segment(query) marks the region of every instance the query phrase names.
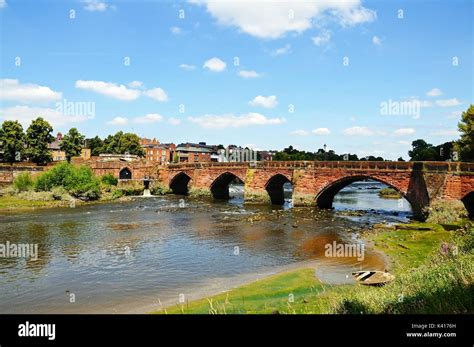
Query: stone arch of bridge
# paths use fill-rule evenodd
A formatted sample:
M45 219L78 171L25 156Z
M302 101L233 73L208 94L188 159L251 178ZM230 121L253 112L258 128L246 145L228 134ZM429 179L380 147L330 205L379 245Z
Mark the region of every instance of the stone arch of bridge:
M270 198L271 203L274 205L283 205L285 200L284 193L284 183L292 183L289 177L281 173L277 173L271 177L265 184L265 188Z
M468 213L470 219L473 219L474 217L474 191L472 191L468 193L461 199Z
M230 183L235 183L244 184L244 179L237 174L229 171L220 174L215 178L211 184L210 189L212 195L214 199L224 200L228 200L230 198L229 187Z
M132 179L132 170L127 167L123 167L119 172L119 179L129 180Z
M169 187L174 194L183 195L187 195L189 191L189 182L191 181L191 177L186 173L184 172L180 172L173 176L173 177L170 181Z
M320 208L332 208L335 195L341 190L347 186L355 182L370 179L384 184L394 189L401 194L402 197L409 202L413 209L414 203L410 197L401 188L394 185L381 178L375 176L369 175L352 175L341 178L337 179L333 181L328 184L317 194L316 199L316 205Z

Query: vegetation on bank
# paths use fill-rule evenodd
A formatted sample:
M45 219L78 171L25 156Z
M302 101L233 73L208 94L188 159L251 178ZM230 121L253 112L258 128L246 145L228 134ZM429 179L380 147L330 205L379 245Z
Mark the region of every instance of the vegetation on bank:
M391 271L396 275L395 281L383 287L372 287L355 284L351 285L326 285L316 278L314 269L301 269L272 276L212 297L162 309L153 313L189 314L270 313L293 314L318 313L324 314L339 313L345 314L400 313L474 313L474 225L472 221L462 220L451 226L426 223L403 224L392 228L374 229L366 232L364 236L377 249L387 254L393 263Z
M397 199L401 198L401 194L396 190L392 188L388 187L386 188L384 188L379 191L378 194L381 198L392 199Z

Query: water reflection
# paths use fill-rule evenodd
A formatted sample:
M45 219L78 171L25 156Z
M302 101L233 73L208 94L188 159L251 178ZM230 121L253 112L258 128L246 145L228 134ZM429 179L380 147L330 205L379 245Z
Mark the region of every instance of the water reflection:
M290 208L291 188L285 187L286 206L243 206L243 187L231 186L230 193L232 198L229 202L187 201L185 207L180 207L178 196L139 198L132 202L107 204L69 209L55 209L14 214L0 215L2 229L0 242L39 243L39 259L35 262L24 259L0 259L0 313L87 312L114 312L115 308L126 303L132 304L159 299L165 301L209 281L262 271L307 260L319 261L318 274L325 281L346 282L346 274L354 269L369 268L383 270L385 265L381 256L368 249L362 261L353 257L331 258L324 257L324 246L335 241L362 243L357 237L358 231L368 222L403 219L410 214L409 207L398 208L398 201L379 199L377 192L382 186L373 182L366 183L344 188L335 198L335 211L330 211L307 208ZM344 216L346 209L376 208L372 213L359 216ZM72 304L67 300L66 291L76 294L76 303ZM377 189L366 189L365 185L376 185Z

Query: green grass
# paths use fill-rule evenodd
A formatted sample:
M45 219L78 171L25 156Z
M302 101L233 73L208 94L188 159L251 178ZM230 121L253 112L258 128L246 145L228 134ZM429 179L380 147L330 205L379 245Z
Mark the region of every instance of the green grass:
M300 269L276 275L230 290L225 293L163 309L153 313L184 314L236 314L251 313L266 314L278 312L282 314L335 313L367 314L386 313L474 313L474 230L472 222L458 223L467 225L462 229L447 228L440 225L424 223L413 223L396 230L376 230L368 232L363 236L375 244L375 248L384 252L390 257L393 263L392 271L396 276L395 281L383 287L371 287L359 285L325 285L315 277L314 269ZM459 254L440 255L440 245L444 242L459 245Z
M56 207L69 205L69 203L64 201L42 201L28 200L20 198L16 196L2 196L0 199L0 209L13 210L30 209L35 208L39 208Z
M321 283L314 275L314 269L307 269L307 268L275 275L269 277L212 297L208 299L203 299L166 308L165 310L154 312L157 313L188 313L197 314L220 313L234 314L235 313L273 313L277 311L281 313L320 312L324 312L327 308L323 301L315 300L317 294L325 290L328 286Z

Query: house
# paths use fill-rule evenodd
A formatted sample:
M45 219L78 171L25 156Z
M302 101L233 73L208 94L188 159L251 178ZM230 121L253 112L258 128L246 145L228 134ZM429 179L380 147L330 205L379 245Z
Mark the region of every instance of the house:
M65 152L60 149L60 147L62 139L62 133L58 132L56 136L56 138L53 142L49 144L49 148L51 152L53 162L54 161L62 161L66 160L66 156Z
M217 146L208 145L204 142L196 143L184 143L180 144L176 147L176 151L177 161L180 163L209 162L218 160L218 150Z
M155 138L151 139L143 138L140 141L141 146L145 151L145 156L146 160L155 162L156 163L162 165L168 164L173 161L176 146L172 143L167 144L161 143Z
M49 144L49 148L51 152L53 162L54 161L62 161L67 160L65 152L61 150L60 146L62 141L63 136L61 132L57 132L56 138L53 142ZM91 156L91 150L87 148L82 148L80 158L84 159L85 160L89 159Z

